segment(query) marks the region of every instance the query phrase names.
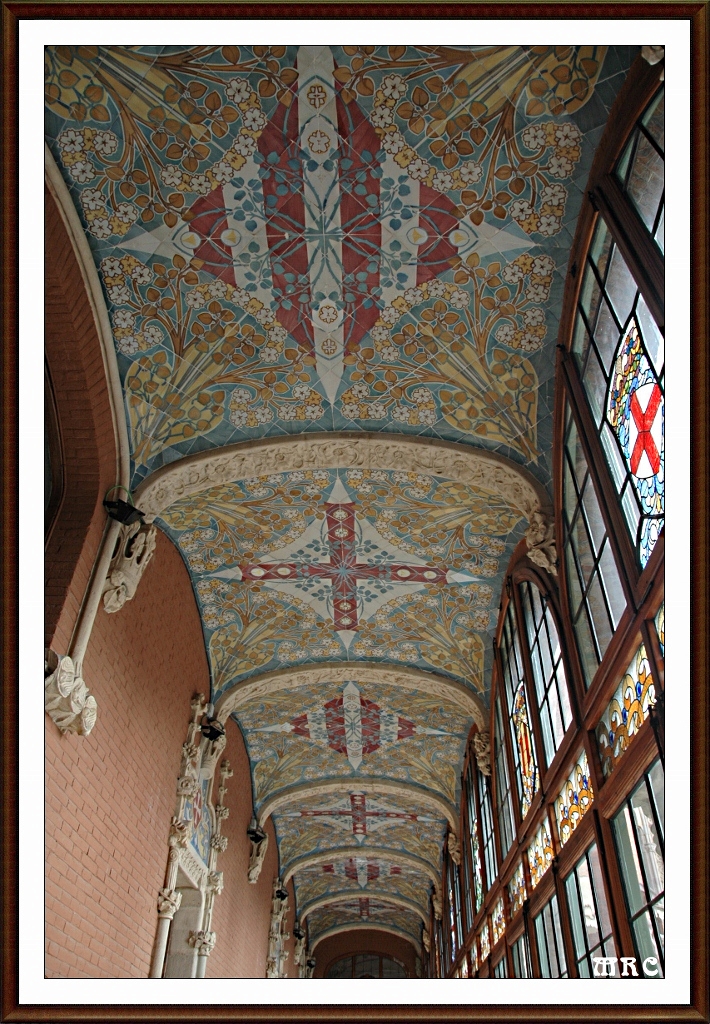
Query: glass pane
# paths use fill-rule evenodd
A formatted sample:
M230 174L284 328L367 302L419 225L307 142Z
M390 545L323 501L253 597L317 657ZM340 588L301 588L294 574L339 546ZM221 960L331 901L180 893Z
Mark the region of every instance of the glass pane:
M591 245L589 254L592 261L597 267L600 279L603 280L611 247L611 236L603 219L599 216L593 240Z
M634 162L628 178L627 190L646 227L652 232L664 187L664 168L663 159L649 140L641 132L637 145Z
M614 827L625 890L631 915L635 915L646 904L643 876L639 859L637 854L630 809L626 805L614 820Z
M657 143L662 152L665 150L665 135L664 131L665 119L664 89L661 89L656 98L654 99L642 118L642 123Z
M664 340L641 294L637 303L636 316L646 350L658 375L662 374L664 363Z
M654 238L662 254L664 254L665 238L664 230L665 226L665 211L663 206L660 213L659 221Z
M651 769L648 774L655 805L657 819L661 842L664 842L664 776L663 767L658 760Z
M593 346L590 350L583 378L585 388L595 423L598 424L602 419L606 399L607 381Z
M600 568L605 589L612 615L614 628L616 628L626 607L626 603L615 562L607 539L600 558Z
M596 344L602 363L607 373L610 371L611 365L618 342L619 334L619 324L606 300L604 300L601 305L594 335ZM624 321L619 318L621 323Z
M631 798L631 807L636 828L638 843L643 864L648 896L651 900L664 891L664 868L663 849L656 830L648 792L644 786L638 788Z
M606 283L606 290L620 324L625 324L631 311L637 291L635 282L619 250L615 247L612 257Z

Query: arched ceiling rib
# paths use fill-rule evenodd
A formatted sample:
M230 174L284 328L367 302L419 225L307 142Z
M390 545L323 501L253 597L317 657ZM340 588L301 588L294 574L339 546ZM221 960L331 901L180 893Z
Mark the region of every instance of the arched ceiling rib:
M325 901L349 885L354 896L318 906L308 914L309 942L363 923L420 941L421 919L400 904L366 895L378 885L424 908L449 824L456 829L457 785L470 726L485 727L495 621L506 563L536 513L550 511L554 345L572 234L596 140L635 51L629 47L227 46L46 47L48 176L63 177L104 288L102 324L116 347L115 386L124 396L135 503L178 544L191 575L202 619L218 716L237 718L249 752L256 811L262 821L273 813L282 868L292 873L299 899Z

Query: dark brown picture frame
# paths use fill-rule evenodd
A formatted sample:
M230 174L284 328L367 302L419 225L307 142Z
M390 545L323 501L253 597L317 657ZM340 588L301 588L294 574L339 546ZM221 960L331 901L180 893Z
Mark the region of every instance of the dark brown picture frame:
M708 252L708 143L709 11L707 2L567 3L352 3L204 2L85 2L8 0L2 3L2 186L1 190L2 264L0 375L2 382L2 518L0 529L2 588L2 672L4 695L2 726L2 975L0 1021L284 1021L582 1021L710 1022L708 879L710 864L708 849L708 790L710 723L708 708L708 417L708 286L710 275ZM353 21L369 19L515 19L671 19L689 21L691 56L691 389L691 546L693 566L691 596L691 726L689 735L693 815L690 834L691 896L691 1002L684 1005L583 1004L511 1005L52 1005L19 1003L18 952L18 737L21 730L35 727L17 721L18 653L18 263L18 35L20 22L41 19L110 18L114 19L275 18L330 19L344 16Z

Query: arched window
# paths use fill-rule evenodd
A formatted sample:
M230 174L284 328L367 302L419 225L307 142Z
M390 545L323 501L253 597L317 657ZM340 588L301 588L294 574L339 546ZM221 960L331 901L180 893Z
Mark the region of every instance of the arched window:
M620 94L590 175L588 198L578 221L561 324L555 418L554 483L558 576L551 575L532 563L521 544L510 563L498 621L491 682L490 775L480 770L472 744L463 767L461 812L463 907L457 928L456 866L445 852L442 878L445 908L454 910L441 935L451 934L449 959L439 963L440 977L497 977L590 978L619 971L620 957L636 957L639 975L664 976L664 706L663 369L664 295L663 93L657 72L639 60Z

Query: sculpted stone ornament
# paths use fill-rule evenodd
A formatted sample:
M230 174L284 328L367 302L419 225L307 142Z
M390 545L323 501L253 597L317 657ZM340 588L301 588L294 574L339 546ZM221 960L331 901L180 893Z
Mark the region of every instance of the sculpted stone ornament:
M72 732L85 736L91 732L97 717L97 704L81 676L81 671L69 656L60 656L48 649L45 654L45 710L62 732Z
M459 840L455 833L450 832L448 838L448 851L453 861L456 865L460 865L461 861L461 849Z
M529 518L529 526L526 531L525 536L528 546L528 557L537 565L553 575L557 576L557 554L554 536L554 525L541 511L535 511Z
M128 526L122 526L114 555L111 562L103 593L103 601L106 612L111 613L118 612L134 596L143 574L153 555L156 545L157 527L138 522Z
M168 840L169 846L174 847L186 847L189 840L191 828L191 822L173 817L171 821Z
M473 743L477 764L480 771L487 776L491 776L490 753L490 733L487 731L473 734Z
M228 838L225 836L216 834L212 836L210 843L211 848L220 853L224 853L226 851L228 844Z
M441 894L435 891L432 896L432 903L434 911L435 916L437 920L442 920L442 903Z
M654 65L664 60L665 54L665 50L664 46L647 46L643 45L641 49L641 57L651 65ZM662 70L660 76L660 80L664 81L664 70Z
M430 937L428 932L426 928L423 930L422 937L423 947L427 954L431 953L430 952Z
M260 876L265 856L269 843L269 836L264 834L264 838L258 842L250 839L250 846L251 846L248 870L248 883L255 884Z
M223 872L219 871L213 871L209 873L207 881L207 888L216 895L221 895L224 888L224 879Z
M316 965L316 959L312 955L308 955L306 962L305 977L311 979L313 976Z
M501 497L529 520L532 513L549 504L545 491L530 473L502 456L456 443L391 435L343 432L326 436L307 435L241 443L187 457L156 471L136 492L135 498L149 522L176 501L216 485L222 485L252 477L308 469L363 468L369 470L400 470L457 481L479 491Z
M196 948L199 956L209 956L215 945L216 941L216 933L211 931L200 930L196 932L192 931L188 938L188 944Z
M164 918L173 919L174 915L181 905L182 893L173 889L165 888L160 888L158 898L158 916Z
M303 966L306 950L306 937L303 933L295 939L294 950L294 963L299 967Z

